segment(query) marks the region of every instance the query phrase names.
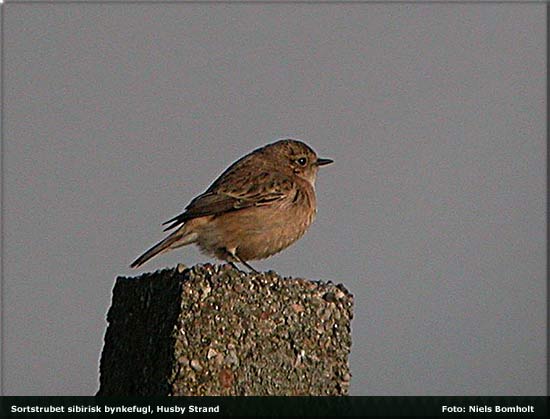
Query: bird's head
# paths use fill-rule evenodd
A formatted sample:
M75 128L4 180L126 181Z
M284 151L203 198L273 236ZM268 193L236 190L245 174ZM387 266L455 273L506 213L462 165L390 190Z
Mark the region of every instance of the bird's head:
M313 186L315 182L317 173L319 167L333 163L332 159L319 158L312 148L303 142L295 139L283 139L266 146L262 148L262 152L266 154L273 163L281 170L290 172L297 176L306 180Z

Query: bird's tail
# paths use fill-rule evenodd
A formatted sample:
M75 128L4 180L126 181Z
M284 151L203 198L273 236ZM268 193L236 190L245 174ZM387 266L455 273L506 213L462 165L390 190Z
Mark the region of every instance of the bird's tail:
M197 234L193 232L189 232L185 231L185 228L179 228L163 240L148 250L134 261L130 266L132 268L137 268L139 267L154 257L168 251L194 242L197 238Z

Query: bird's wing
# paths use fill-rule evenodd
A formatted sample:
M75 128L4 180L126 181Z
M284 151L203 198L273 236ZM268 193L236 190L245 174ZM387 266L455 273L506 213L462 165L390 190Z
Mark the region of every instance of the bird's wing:
M292 194L296 187L293 181L285 175L278 173L263 171L257 177L241 173L226 173L226 177L222 175L207 191L193 199L181 214L167 221L163 225L170 224L165 230L169 230L191 219L203 216L214 215L256 206L266 205L284 199Z

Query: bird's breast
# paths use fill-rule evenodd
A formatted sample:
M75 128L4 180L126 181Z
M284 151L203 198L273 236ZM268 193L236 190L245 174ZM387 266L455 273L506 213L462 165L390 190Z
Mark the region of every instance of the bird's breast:
M314 220L316 212L316 203L313 189L305 187L296 189L295 193L273 203L226 213L212 220L210 231L206 232L210 242L217 242L211 245L235 249L240 258L244 260L252 260L263 259L281 251L302 237Z

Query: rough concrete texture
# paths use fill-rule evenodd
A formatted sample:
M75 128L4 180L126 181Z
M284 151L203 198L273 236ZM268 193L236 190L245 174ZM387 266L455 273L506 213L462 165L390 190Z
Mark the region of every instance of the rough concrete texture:
M260 274L239 272L229 265L214 265L206 264L187 268L183 266L133 278L117 277L107 318L109 323L101 358L99 395L347 395L350 381L348 358L351 346L350 327L354 298L343 286L303 279L282 278L272 271Z

